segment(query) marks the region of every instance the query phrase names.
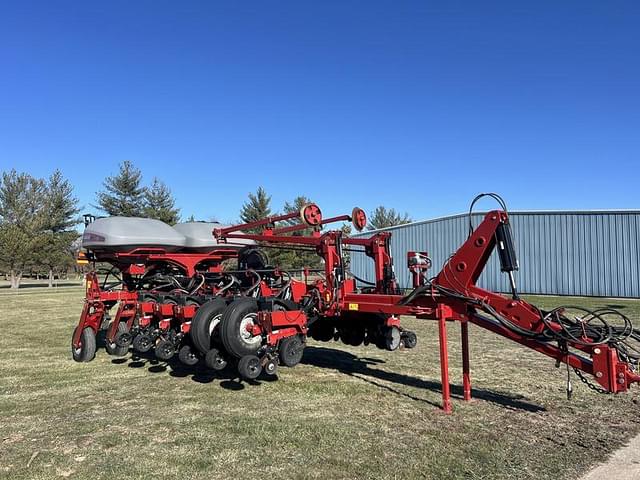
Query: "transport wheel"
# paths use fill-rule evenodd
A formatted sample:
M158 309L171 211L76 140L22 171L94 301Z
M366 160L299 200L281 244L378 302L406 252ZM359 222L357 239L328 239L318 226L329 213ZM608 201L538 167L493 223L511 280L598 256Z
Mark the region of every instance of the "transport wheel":
M128 336L128 329L126 323L120 322L118 325L116 332L115 341L112 343L107 341L105 347L106 351L111 355L120 357L125 356L128 352L129 348L129 344L120 345L123 336Z
M71 348L73 360L77 362L89 362L95 357L96 349L96 339L95 334L90 327L85 327L82 332L80 338L80 348L74 348L73 343L73 339L74 338L78 328L77 326L72 337L72 343Z
M410 349L414 348L417 344L417 336L414 332L410 331L403 331L401 336L404 344L405 348Z
M191 322L190 333L195 348L203 354L206 354L211 348L213 334L218 326L223 313L227 306L226 302L221 299L215 299L201 305L196 312Z
M132 345L135 350L141 353L145 353L149 351L153 347L153 343L152 339L149 335L145 334L138 334L133 340Z
M178 357L180 361L184 364L188 366L193 366L197 364L199 360L198 356L196 354L193 350L190 345L185 345L180 348L178 353Z
M175 353L175 345L171 342L167 340L160 340L156 346L155 350L155 354L157 358L161 360L166 361L173 357Z
M213 348L206 354L205 359L205 365L209 368L213 370L218 371L223 370L227 366L228 362L220 352L217 348Z
M262 371L262 367L260 361L258 357L254 355L244 355L240 360L238 364L238 372L242 378L249 380L255 379L259 376Z
M396 350L400 345L401 337L401 333L399 329L394 326L387 329L385 333L385 348L390 351Z
M293 367L301 361L304 352L305 344L300 335L289 337L280 341L279 350L280 363L288 367Z
M256 322L258 309L256 300L252 298L239 298L231 303L224 311L220 323L220 336L225 350L230 354L238 358L255 354L261 346L262 342L262 335L253 335L250 329Z

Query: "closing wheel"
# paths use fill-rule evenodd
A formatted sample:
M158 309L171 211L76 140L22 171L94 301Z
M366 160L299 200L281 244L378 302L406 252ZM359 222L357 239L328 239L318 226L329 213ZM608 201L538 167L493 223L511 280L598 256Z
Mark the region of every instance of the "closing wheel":
M141 353L145 353L149 351L153 346L153 340L149 335L145 334L139 334L134 338L132 343L133 349Z
M277 371L277 367L278 365L275 359L273 359L268 361L265 365L263 369L266 374L271 376L276 375Z
M290 337L280 340L279 353L281 363L288 367L293 367L301 361L304 353L305 343L300 335Z
M178 357L180 361L184 364L188 366L193 366L197 364L199 360L198 356L196 354L193 350L190 345L185 345L180 348L178 353Z
M75 336L79 327L76 327L73 334L71 348L73 360L77 362L89 362L95 357L96 349L96 339L94 331L89 327L84 328L80 336L80 345L78 348L74 348L73 343L73 339Z
M401 335L402 340L405 347L405 348L410 349L414 348L417 344L417 336L414 332L410 331L403 331Z
M394 327L388 327L385 333L385 348L388 350L393 351L399 348L401 340L401 332L397 327L393 326Z
M256 325L258 308L256 300L251 298L239 298L231 303L225 310L220 321L220 336L225 350L235 357L240 358L249 355L254 355L262 345L262 335L253 335L252 327Z
M129 349L130 341L126 344L127 336L130 340L130 337L127 326L125 322L120 322L117 328L115 337L113 342L106 341L105 349L110 355L117 356L123 356L127 354Z
M157 358L164 361L168 360L174 356L175 352L175 345L171 341L165 340L160 340L157 344L155 350L155 354Z
M260 361L258 357L254 355L244 355L240 360L238 364L238 372L242 378L249 380L255 379L259 376L262 371L262 367Z
M228 304L222 299L214 299L200 306L196 312L191 322L190 333L193 343L196 349L204 355L212 348L212 338L216 329L218 326L223 313Z
M217 348L213 348L206 354L205 359L205 365L209 368L213 370L218 371L223 370L227 366L228 362L220 352Z

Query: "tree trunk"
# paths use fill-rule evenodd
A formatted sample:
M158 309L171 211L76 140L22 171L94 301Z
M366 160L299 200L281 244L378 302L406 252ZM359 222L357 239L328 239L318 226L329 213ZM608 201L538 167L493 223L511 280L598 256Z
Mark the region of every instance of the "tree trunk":
M48 282L48 287L51 288L53 287L54 273L52 268L49 269Z
M17 272L13 269L11 269L10 272L10 288L13 289L17 289L21 286L20 285L22 274L21 272Z

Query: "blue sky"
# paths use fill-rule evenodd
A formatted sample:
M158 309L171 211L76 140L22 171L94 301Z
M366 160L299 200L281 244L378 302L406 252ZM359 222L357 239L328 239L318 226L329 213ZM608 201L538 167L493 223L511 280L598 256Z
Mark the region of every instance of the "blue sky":
M355 204L369 210L381 204L408 212L415 220L464 211L476 192L495 191L503 195L512 209L640 208L638 189L640 177L640 4L636 1L521 2L229 1L152 1L0 2L0 170L14 168L44 177L57 167L76 185L76 193L88 210L104 177L117 171L118 163L128 158L141 168L147 180L156 175L170 185L185 216L233 220L248 193L262 184L272 196L275 208L300 193L312 198L329 214L348 212Z

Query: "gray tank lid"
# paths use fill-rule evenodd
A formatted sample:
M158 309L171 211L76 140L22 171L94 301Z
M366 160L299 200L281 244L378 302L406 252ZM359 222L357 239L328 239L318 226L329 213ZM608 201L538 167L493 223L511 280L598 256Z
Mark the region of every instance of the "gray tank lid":
M158 220L146 218L130 217L120 217L116 216L97 219L86 227L82 240L82 246L88 250L123 251L139 247L162 248L168 251L176 251L185 247L186 237L168 225Z
M250 239L228 239L226 243L219 243L213 235L214 228L224 228L225 226L217 222L186 222L177 224L173 228L185 237L185 248L193 250L205 251L218 248L238 249L250 245L255 245L256 242Z

